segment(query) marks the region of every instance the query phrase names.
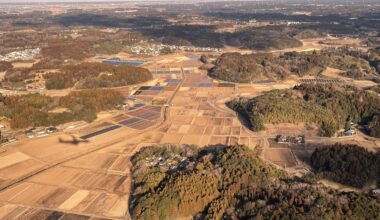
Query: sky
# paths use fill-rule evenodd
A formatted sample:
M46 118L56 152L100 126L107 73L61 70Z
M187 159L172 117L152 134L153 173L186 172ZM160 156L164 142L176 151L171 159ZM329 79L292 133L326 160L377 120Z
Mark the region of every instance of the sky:
M80 1L76 0L0 0L0 3L35 3L56 2L97 2L101 1L102 2L111 1L115 2L116 1L129 1L127 0L78 0ZM132 0L128 0L130 1ZM138 1L140 0L136 0Z
M173 0L0 0L0 3L37 3L56 2L74 2L72 3L79 2L119 2L117 1L122 2L173 2ZM208 2L223 1L227 1L225 0L175 0L178 2L182 1L183 2ZM256 1L254 0L245 0L246 1ZM244 1L244 0L240 0L240 1Z
M0 0L0 3L36 3L57 2L68 2L72 3L79 2L173 2L174 0ZM187 3L194 2L206 2L227 1L266 1L264 0L175 0L177 2L183 2ZM356 2L367 1L365 0L344 0L343 1L352 2ZM317 2L319 1L326 2L326 0L310 0L313 1ZM285 0L271 0L280 2ZM380 1L380 0L372 0L373 2ZM332 3L335 0L331 0Z
M155 1L166 2L170 2L174 0L0 0L0 3L37 3L56 2L108 2L118 2L116 1L123 2L151 2ZM191 2L198 1L196 2L209 1L219 1L217 0L178 0L176 1Z

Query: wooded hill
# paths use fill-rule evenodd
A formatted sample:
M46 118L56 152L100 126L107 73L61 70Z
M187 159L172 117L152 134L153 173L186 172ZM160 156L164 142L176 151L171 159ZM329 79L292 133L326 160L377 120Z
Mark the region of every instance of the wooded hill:
M278 28L276 29L263 27L243 29L232 33L216 31L217 26L209 25L165 25L164 27L158 28L141 29L140 32L145 36L149 36L160 40L165 44L204 47L222 48L225 46L230 46L244 49L261 50L267 50L291 48L302 46L302 42L288 35L288 33L282 28Z
M144 82L152 79L152 74L146 69L138 67L134 67L129 65L120 65L116 66L111 64L101 63L92 63L87 62L75 65L67 65L62 67L59 72L53 72L46 75L46 89L61 89L70 88L77 84L77 88L105 88L123 86Z
M265 123L296 123L301 122L320 124L320 136L333 136L337 130L352 122L363 125L370 136L376 137L380 137L380 97L373 93L348 86L303 84L287 90L274 90L252 99L242 98L230 101L226 104L230 107L248 119L252 130L256 131L263 130Z
M325 49L321 51L305 52L288 52L278 56L271 54L254 54L242 55L238 53L227 53L220 56L215 62L215 66L209 71L209 75L214 78L226 81L241 83L248 83L260 80L283 80L293 75L300 77L307 75L316 76L324 71L326 67L332 67L344 71L343 75L349 77L357 79L371 79L379 77L380 73L375 70L375 63L370 60L375 58L372 58L367 54L344 47L337 49Z
M311 157L311 165L320 176L340 183L357 187L362 187L366 185L376 183L380 188L380 153L372 153L363 148L356 145L346 145L336 144L332 146L326 146L322 148L317 148Z
M200 149L190 154L186 152L178 153L182 150L162 147L151 147L142 150L133 161L133 171L134 191L132 195L130 209L132 219L172 219L193 217L197 219L376 219L380 217L380 198L376 199L363 194L349 193L343 193L297 179L291 179L283 172L265 164L259 157L259 152L250 150L243 146L215 146ZM150 166L148 161L154 158L160 158L161 164L177 155L183 155L186 159L181 162L185 165L169 171L163 171L159 165ZM145 191L140 189L145 186Z
M72 92L66 96L62 97L58 99L54 99L48 96L37 94L32 94L16 96L0 96L0 116L3 116L10 120L11 127L15 129L22 128L44 126L54 126L73 121L78 121L82 120L90 122L97 118L97 112L114 109L116 104L123 102L124 98L120 93L112 90L102 89L93 89L89 90L84 90L76 92ZM55 108L66 108L68 111L60 112L50 112Z

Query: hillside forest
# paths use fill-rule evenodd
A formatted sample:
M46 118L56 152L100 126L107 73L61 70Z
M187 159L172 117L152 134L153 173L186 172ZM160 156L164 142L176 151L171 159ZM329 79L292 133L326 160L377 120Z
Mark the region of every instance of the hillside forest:
M365 53L358 50L346 47L342 47L337 49L324 49L320 51L304 52L289 52L279 55L267 53L248 54L244 55L237 53L227 53L223 54L214 62L214 66L209 71L209 75L214 78L225 81L241 83L249 83L261 80L282 80L287 79L293 76L301 77L306 76L318 76L328 67L334 68L343 71L340 75L356 79L378 80L380 75L379 62L379 55L374 52Z
M193 217L197 219L378 219L380 214L380 198L374 198L366 194L350 193L344 193L321 186L302 178L289 178L286 173L264 163L259 157L259 152L250 150L243 146L211 146L206 148L165 146L146 147L132 158L133 168L133 192L130 207L132 219L173 219Z
M350 86L341 86L330 84L323 85L319 84L303 84L292 89L282 90L274 90L254 98L239 98L227 102L227 106L236 111L242 116L249 120L250 128L254 131L259 131L265 129L265 124L290 123L297 123L301 122L318 124L320 127L320 135L330 137L335 135L338 130L347 127L347 124L354 123L361 125L365 128L365 132L372 137L380 137L380 97L373 93Z

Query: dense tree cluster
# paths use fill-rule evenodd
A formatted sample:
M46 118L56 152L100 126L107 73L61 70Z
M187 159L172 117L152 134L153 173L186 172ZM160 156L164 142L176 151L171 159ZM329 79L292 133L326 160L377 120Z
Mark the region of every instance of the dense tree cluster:
M376 137L380 137L379 127L380 99L377 95L350 86L320 85L303 84L305 85L297 86L292 90L274 91L268 92L261 96L251 99L242 98L237 100L233 100L227 103L228 106L248 118L251 125L252 130L256 131L264 129L264 123L290 123L305 122L320 124L320 134L323 136L333 136L339 128L344 128L346 122L353 122L365 125L369 135Z
M322 33L316 30L310 29L301 30L297 29L293 31L292 36L293 34L296 39L307 39L318 38L325 37L326 35L326 33Z
M370 55L369 55L368 59L373 67L376 69L379 74L380 74L380 47L376 47L376 48L371 49L369 52Z
M122 42L118 41L105 41L98 44L94 45L94 49L97 54L116 54L120 52L123 48L124 46Z
M26 80L30 80L34 78L35 76L35 74L27 69L12 69L7 71L2 82L3 83L22 83L26 81Z
M226 41L227 45L233 46L245 49L260 50L266 50L281 49L298 47L302 46L302 42L294 38L289 36L286 32L276 30L258 29L249 29L240 31L233 33L229 36L226 36Z
M120 65L116 66L111 64L101 63L89 63L85 62L80 64L63 66L59 72L53 72L46 75L46 89L61 89L73 87L78 82L77 86L80 88L102 88L124 86L144 82L152 79L151 73L146 69L138 67L134 67L129 65Z
M152 156L159 157L165 161L166 157L159 153L166 150L150 150L144 153L144 157L140 156L133 161L134 168L133 172L134 188L130 207L132 219L170 219L194 217L198 219L266 219L329 219L333 218L342 219L376 219L380 217L380 199L376 199L363 194L349 193L342 193L317 185L307 183L301 179L291 179L283 172L265 164L259 158L257 151L252 151L243 146L218 146L205 148L188 156L187 160L196 164L192 169L182 168L172 171L163 171L157 166L146 168L140 167ZM141 185L149 186L143 191L138 190Z
M257 50L265 50L289 48L302 46L302 43L296 39L291 37L285 32L277 30L263 28L247 29L242 30L232 33L222 32L224 33L217 32L215 26L199 25L171 25L169 26L165 26L161 28L149 29L144 29L140 31L145 35L155 37L162 40L164 44L185 45L191 45L201 47L207 47L222 48L226 45L241 48Z
M373 88L370 89L373 91L380 94L380 85L376 85L378 86L374 86Z
M6 61L0 61L0 71L7 71L12 69L13 67L11 63Z
M376 183L380 186L380 153L372 153L363 148L356 145L344 145L336 144L332 146L326 146L322 148L317 148L311 157L311 164L317 173L318 173L324 177L340 183L358 187L362 187L368 184Z
M327 67L335 68L344 71L344 75L352 78L359 79L365 78L370 79L377 76L375 69L371 65L367 57L360 52L343 47L338 49L325 49L321 51L305 52L288 52L278 56L271 54L252 54L242 55L238 53L229 53L221 55L215 62L215 67L209 71L209 76L222 80L243 83L248 83L256 80L271 79L283 79L291 75L295 75L301 77L307 75L311 75L315 76L321 73Z
M59 39L52 39L47 42L47 46L42 47L41 54L42 59L37 63L33 65L33 69L55 69L61 65L65 62L74 60L75 61L80 61L84 59L93 55L92 49L94 42L89 40L73 39L63 39L57 38Z
M96 119L96 113L100 111L112 109L118 104L122 102L124 98L120 93L112 90L84 90L77 92L73 92L68 95L56 100L48 96L37 94L32 94L16 96L0 96L0 115L9 119L11 127L15 129L33 126L44 126L57 125L72 121L83 120L90 122ZM58 113L49 111L57 107L67 108L69 110Z

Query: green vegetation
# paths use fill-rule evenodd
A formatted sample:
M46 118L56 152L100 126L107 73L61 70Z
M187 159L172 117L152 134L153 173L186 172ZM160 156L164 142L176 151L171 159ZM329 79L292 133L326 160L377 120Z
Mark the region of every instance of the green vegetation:
M157 97L159 98L154 98L152 101L152 105L157 106L162 106L166 104L167 104L167 98L165 97Z
M332 146L326 146L322 148L317 148L311 157L311 164L318 174L324 177L340 183L358 187L362 187L368 184L377 183L380 187L380 153L377 154L369 152L365 149L356 145L344 145L336 144Z
M283 172L263 163L259 157L259 152L250 150L243 146L216 146L190 151L177 147L156 147L143 149L132 159L133 171L134 191L130 208L132 219L169 219L194 217L204 219L330 219L334 218L341 219L376 219L380 217L380 199L375 199L365 195L353 193L342 193L306 182L301 179L291 179ZM179 156L185 158L176 169L166 170L161 169L164 164ZM160 163L152 166L150 160L160 159Z
M106 41L104 42L103 42L94 46L94 49L97 54L115 54L120 53L124 46L122 43L123 42L113 41Z
M297 39L304 39L319 38L324 37L327 35L324 33L322 33L318 31L310 29L305 29L307 30L298 30L294 31L296 32L294 37Z
M263 30L251 29L247 29L249 30L244 30L233 33L231 35L226 37L226 41L228 45L238 47L245 49L260 50L272 50L290 48L301 47L303 43L296 39L291 37L286 33L279 31L261 29Z
M322 85L311 85L306 84L298 86L291 90L275 91L268 92L261 96L251 99L247 99L243 98L226 103L229 107L249 119L252 130L256 131L264 129L264 123L295 123L300 122L315 123L320 125L320 135L325 136L333 136L339 128L344 128L347 121L365 125L369 135L376 137L380 137L379 120L380 106L379 97L374 94L348 86Z
M69 65L63 66L59 72L50 73L45 76L46 80L46 89L63 89L73 87L78 81L78 88L105 88L123 86L144 82L152 79L152 75L148 70L143 68L126 65L121 65L115 66L111 64L99 63L83 63L76 65Z
M380 94L380 85L376 85L378 86L374 86L373 88L370 89L373 91Z
M365 56L358 51L345 48L327 49L321 51L305 52L289 52L279 56L268 54L254 54L242 55L238 53L230 53L224 54L217 59L215 63L215 67L208 72L210 76L220 80L242 83L249 83L256 80L271 79L284 79L291 75L295 75L301 77L307 75L311 75L315 76L323 72L326 67L330 67L345 71L343 74L346 76L357 79L371 79L377 76L376 71L371 67L371 63L361 56Z
M141 30L145 36L151 36L161 40L164 44L179 45L191 45L201 47L207 47L222 48L226 45L234 47L256 50L266 50L290 48L302 46L303 43L294 38L290 37L287 33L280 30L275 30L263 28L247 29L236 31L238 32L230 33L225 32L221 33L216 31L216 26L206 25L167 25L162 28L148 29Z
M11 127L15 129L33 126L44 126L57 125L72 121L82 120L90 122L97 118L96 113L105 110L113 109L115 105L122 102L124 98L120 93L112 90L85 90L77 92L73 92L68 95L56 100L50 97L38 94L32 94L16 96L0 96L0 115L5 117L10 120ZM68 111L57 113L49 111L57 107L67 108Z
M370 63L377 71L380 76L380 47L375 47L377 48L374 48L370 50L369 49L369 54L368 59Z

